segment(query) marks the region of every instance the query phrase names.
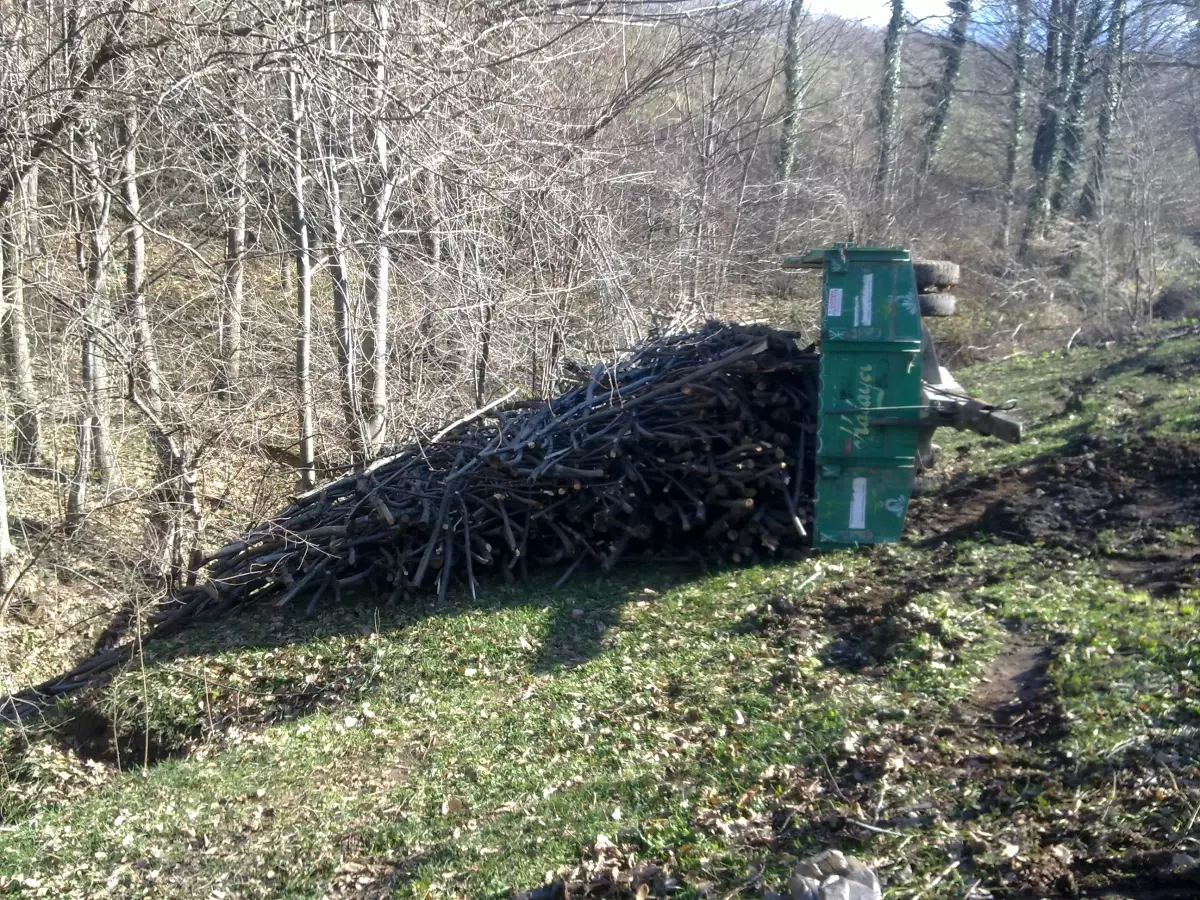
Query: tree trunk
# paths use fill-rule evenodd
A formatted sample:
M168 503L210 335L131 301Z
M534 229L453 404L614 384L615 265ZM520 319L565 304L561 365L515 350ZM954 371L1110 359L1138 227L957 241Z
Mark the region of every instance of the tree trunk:
M575 286L579 268L584 236L584 222L580 218L572 230L571 248L568 259L563 287L550 326L550 338L542 379L535 380L534 395L549 398L554 390L554 381L558 372L560 360L564 352L566 340L566 327L569 304Z
M34 379L24 294L26 259L29 241L29 219L33 213L37 172L36 168L30 172L10 206L1 231L3 279L3 329L4 354L10 366L15 415L13 446L13 459L17 464L28 465L35 463L40 451L41 429L39 403Z
M1190 133L1197 164L1200 165L1200 15L1193 22L1191 36L1191 44L1197 55L1193 61L1194 65L1189 69L1187 82L1188 94L1191 101L1189 108L1189 119ZM1124 44L1126 16L1120 18L1121 26L1121 51L1120 58L1121 68L1117 70L1123 74L1125 61ZM1116 95L1118 109L1120 104L1122 78L1118 83ZM1103 182L1103 165L1101 165L1101 185Z
M71 84L77 84L80 79L83 36L79 20L79 7L73 2L65 11L65 35L64 46L65 66L68 79ZM72 202L69 206L68 217L72 236L76 268L82 277L86 278L88 269L87 254L87 243L82 202ZM65 128L65 144L77 158L84 152L79 128L72 117ZM83 195L80 181L80 166L72 163L69 167L69 189L71 198L79 198Z
M1197 164L1200 164L1200 112L1197 111L1200 106L1200 96L1196 96L1196 100L1193 104L1191 115L1191 136ZM1194 96L1200 93L1200 92L1192 91Z
M109 229L110 197L101 179L95 122L83 125L81 138L86 196L86 220L88 233L87 276L84 294L81 374L88 412L85 418L94 430L89 445L94 455L94 466L104 487L110 485L115 478L115 456L110 443L108 426L110 386L105 359L100 349L110 318L107 278L111 247Z
M1001 249L1008 249L1010 242L1012 216L1016 201L1016 177L1024 135L1024 115L1027 97L1026 79L1028 74L1029 50L1027 40L1029 21L1029 0L1015 0L1016 21L1013 36L1013 77L1011 85L1009 133L1006 150L1006 163L1003 187L1003 202L1001 214L1001 228L997 243Z
M898 97L902 48L906 25L904 15L904 0L891 0L891 15L887 28L884 46L884 62L878 114L879 140L879 151L874 183L885 206L886 204L895 152L895 146L898 129Z
M201 511L195 491L196 476L191 467L180 414L171 409L166 397L145 298L146 250L141 215L136 145L138 129L137 113L129 109L122 120L123 157L122 170L122 197L130 223L127 231L125 304L134 338L134 355L131 368L130 399L149 421L149 437L157 458L155 504L147 522L146 553L152 572L173 587L181 584L185 570L184 523L190 514L193 523L191 545L196 546Z
M134 386L157 413L162 414L163 395L160 370L148 316L144 291L146 260L144 230L141 220L140 194L137 182L138 168L136 149L138 122L136 111L126 111L122 121L123 158L122 195L129 224L126 234L126 287L125 304L132 328L135 349L132 370Z
M781 139L779 159L779 179L786 184L791 179L796 162L797 138L803 102L803 69L800 54L801 21L803 14L803 0L789 0L783 63L785 93L783 119L781 125Z
M295 367L299 414L299 464L301 485L307 489L316 483L314 440L315 423L313 386L311 376L311 331L312 327L310 234L305 191L305 161L303 149L304 93L302 67L299 59L293 59L287 72L288 118L287 134L292 166L292 224L295 236L297 328Z
M3 454L0 454L0 594L8 592L13 580L13 575L12 571L16 549L11 540L8 519L8 513L5 483ZM0 597L0 620L3 616L3 601Z
M1125 29L1126 11L1125 0L1113 0L1108 27L1103 74L1103 100L1099 114L1096 139L1089 174L1078 203L1077 216L1086 221L1095 220L1102 206L1106 180L1106 156L1114 122L1121 102L1123 77L1125 68ZM1198 157L1200 159L1200 130L1196 126L1196 113L1193 107L1193 131Z
M709 55L709 89L701 105L703 121L698 143L698 173L699 189L696 201L695 219L692 230L692 247L689 296L686 303L681 305L680 313L686 317L683 321L688 321L699 309L706 314L709 305L706 301L712 286L704 271L709 261L705 246L711 205L710 198L713 188L716 146L718 90L717 85L717 58L714 52Z
M234 173L229 185L230 205L230 218L226 233L226 248L223 279L224 303L221 313L219 337L221 366L217 384L218 390L228 401L240 387L244 321L244 285L248 202L247 187L249 140L245 105L239 77L231 78L230 91L234 101Z
M385 65L389 26L389 11L383 2L372 3L375 20L375 57L371 63L370 92L371 109L367 118L368 134L373 154L373 174L367 194L368 211L371 227L364 287L367 326L363 334L363 376L362 413L364 420L363 455L369 459L378 456L386 439L389 398L387 369L388 347L388 311L390 292L390 200L394 185L385 121Z
M1056 215L1064 210L1074 179L1075 170L1081 150L1084 109L1087 90L1091 80L1090 63L1090 50L1099 33L1102 22L1102 0L1092 0L1087 23L1080 38L1076 41L1067 97L1063 114L1062 147L1058 160L1057 177L1050 203L1051 212Z
M65 527L68 534L73 535L79 532L86 518L87 512L87 489L93 456L92 440L97 429L92 417L80 414L76 426L76 461L70 484L67 502Z
M943 50L943 68L941 78L935 86L932 106L929 116L929 123L923 141L922 177L932 173L942 146L955 90L961 69L968 28L971 16L971 0L949 0L949 9L952 16L949 32Z
M331 159L327 168L327 185L331 235L329 265L335 322L337 359L344 417L356 450L362 447L362 440L356 436L360 431L357 407L358 400L357 379L353 341L353 324L340 187L336 170Z
M328 266L331 284L335 327L335 350L338 367L342 409L350 441L352 455L361 456L364 450L358 405L357 372L345 231L338 160L335 155L335 140L333 128L327 141L322 141L322 131L327 123L318 123L314 115L311 124L315 146L320 157L326 208L328 216ZM337 99L329 96L325 107L330 122L334 121L332 111ZM331 56L337 56L332 28L329 32L329 49Z
M489 372L491 343L493 331L493 321L499 294L503 293L503 285L489 289L489 298L480 313L481 317L481 325L479 347L476 361L475 384L475 401L477 407L482 407L485 401L486 391L486 383Z
M1021 256L1027 256L1031 240L1044 234L1045 225L1049 216L1050 179L1057 153L1061 128L1060 111L1066 96L1064 74L1074 68L1070 36L1078 0L1051 0L1046 26L1046 46L1043 59L1043 72L1039 111L1039 120L1034 139L1031 157L1034 179L1020 250ZM1064 64L1064 59L1070 59L1070 64Z

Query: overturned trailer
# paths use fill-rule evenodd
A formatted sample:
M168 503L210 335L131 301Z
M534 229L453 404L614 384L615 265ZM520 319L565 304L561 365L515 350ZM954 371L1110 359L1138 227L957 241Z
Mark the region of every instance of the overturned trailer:
M939 362L935 345L923 317L953 315L956 300L948 292L958 281L958 266L944 261L913 261L907 250L837 246L784 260L784 269L819 269L823 278L820 353L820 398L814 480L814 547L824 549L897 540L902 530L906 511L919 473L932 465L935 447L931 439L937 427L968 429L1014 443L1022 438L1021 424L994 406L969 397Z

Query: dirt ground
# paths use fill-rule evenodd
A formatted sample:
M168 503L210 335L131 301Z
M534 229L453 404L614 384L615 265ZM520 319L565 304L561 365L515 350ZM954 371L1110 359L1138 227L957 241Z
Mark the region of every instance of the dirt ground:
M1104 566L1112 578L1165 597L1177 593L1183 585L1195 585L1200 574L1200 555L1193 546L1165 546L1163 538L1170 530L1200 526L1200 443L1143 438L1123 446L1098 447L1075 455L1030 463L997 473L957 481L933 498L915 504L909 532L929 545L976 535L993 535L1012 542L1062 547L1090 555L1105 546L1104 533L1121 535L1120 545L1104 554Z
M1110 579L1166 599L1200 583L1200 550L1192 537L1200 526L1200 443L1139 439L1129 445L1085 448L1075 455L1038 460L982 476L959 477L912 504L908 534L932 553L933 565L920 571L883 562L862 576L829 587L824 596L824 614L840 635L827 656L830 663L869 675L903 637L889 624L912 596L933 590L967 594L995 579L987 573L936 565L939 558L949 563L956 542L977 538L1044 548L1048 554L1093 559ZM968 701L953 706L940 724L938 714L907 729L908 756L950 782L975 780L985 785L978 806L994 810L1012 802L1007 785L1029 779L1067 797L1085 781L1060 746L1066 730L1062 707L1048 677L1057 644L1054 635L1036 634L1014 623L1002 647L987 666ZM1092 823L1049 814L1036 828L1050 835L1044 842L1049 852L1035 852L1017 875L974 896L1036 898L1112 897L1133 900L1180 900L1200 897L1200 869L1189 856L1159 849L1151 838L1132 835L1122 858L1099 849L1094 857L1069 855L1062 848L1092 839ZM1161 762L1115 766L1110 776L1114 795L1161 773ZM850 798L867 797L861 786L877 776L858 770L838 787ZM941 738L936 750L930 749L929 735ZM1036 823L1041 812L1028 813Z
M1108 577L1159 597L1171 597L1200 582L1200 553L1194 541L1172 542L1171 533L1200 527L1200 444L1142 438L1125 446L1088 448L1076 455L1040 461L954 484L917 509L911 528L927 545L987 534L1012 542L1054 547L1098 558ZM962 748L996 742L1041 750L1013 760L1035 768L1044 764L1063 728L1061 708L1047 678L1054 647L1046 638L1016 631L990 663L968 703L953 711L963 726L956 737ZM1133 900L1181 900L1200 897L1200 869L1189 856L1166 850L1130 847L1122 858L1040 859L1014 887L1018 896L1117 897Z

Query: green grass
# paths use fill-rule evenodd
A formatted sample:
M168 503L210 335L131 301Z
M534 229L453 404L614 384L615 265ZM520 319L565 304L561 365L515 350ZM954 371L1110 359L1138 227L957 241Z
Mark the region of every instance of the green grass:
M975 395L995 403L1015 401L1026 423L1032 425L1028 440L1019 445L1006 445L969 433L939 432L939 441L947 450L968 456L976 468L995 468L1041 455L1069 452L1083 440L1123 440L1135 433L1161 438L1200 435L1200 406L1196 402L1196 387L1200 380L1200 326L1192 327L1191 333L1174 339L1167 336L1185 329L1174 323L1157 329L1138 343L1075 349L1067 356L1059 351L1019 356L1005 361L978 365L955 375Z
M634 565L610 578L577 578L554 590L553 574L519 587L490 586L484 598L386 610L368 597L314 617L258 611L154 645L110 684L4 740L0 786L0 893L54 897L318 897L322 896L505 897L559 874L593 873L600 835L617 846L623 866L654 861L682 881L681 897L698 897L702 886L781 890L794 858L832 846L861 855L889 881L888 897L961 898L977 883L999 898L1076 874L1063 859L1118 860L1130 849L1195 848L1196 809L1200 809L1200 593L1186 585L1172 597L1156 597L1107 573L1106 555L1188 551L1197 547L1196 529L1174 524L1152 541L1117 527L1100 532L1094 552L975 534L950 543L914 542L736 571ZM1196 440L1200 339L1191 337L1008 361L961 372L962 382L990 400L1018 399L1031 426L1031 442L1012 449L963 434L941 439L960 479L1034 459L1145 439ZM1021 742L974 722L965 702L1015 630L1048 643L1054 724ZM82 760L72 742L99 758Z

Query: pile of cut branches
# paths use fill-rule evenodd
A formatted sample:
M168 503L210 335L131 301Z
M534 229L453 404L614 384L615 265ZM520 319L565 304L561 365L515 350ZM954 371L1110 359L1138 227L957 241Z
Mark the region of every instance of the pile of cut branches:
M195 582L164 601L143 640L175 632L190 622L215 618L250 602L305 603L309 611L326 602L338 602L347 589L368 590L395 602L423 589L445 593L457 581L475 594L482 574L491 571L510 579L534 566L566 565L562 581L584 562L607 570L624 558L649 554L746 562L805 544L811 520L819 361L814 348L802 349L793 334L764 327L713 323L700 332L649 339L615 364L597 363L583 383L550 401L498 409L453 426L431 443L407 447L355 473L299 496L280 514L206 557ZM104 649L70 672L28 693L29 698L57 696L95 682L132 652L129 643Z

